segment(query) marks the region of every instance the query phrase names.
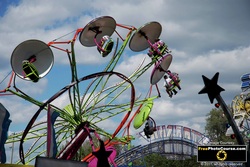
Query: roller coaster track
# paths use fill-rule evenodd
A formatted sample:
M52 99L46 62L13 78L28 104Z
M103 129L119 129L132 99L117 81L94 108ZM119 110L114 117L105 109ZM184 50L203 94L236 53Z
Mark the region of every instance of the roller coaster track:
M190 128L177 125L164 125L160 126L157 126L157 130L151 137L151 143L144 145L139 145L129 150L123 152L117 156L116 161L117 165L125 165L138 159L143 159L147 155L155 153L160 154L166 156L167 159L171 159L182 160L189 158L197 154L197 146L200 145L206 144L210 141L205 135L197 131ZM139 132L137 135L149 140L144 136L143 132Z

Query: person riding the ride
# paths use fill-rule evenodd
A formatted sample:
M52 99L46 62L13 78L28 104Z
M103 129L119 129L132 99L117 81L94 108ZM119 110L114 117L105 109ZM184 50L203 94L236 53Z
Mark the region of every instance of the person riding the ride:
M145 125L144 131L144 135L145 134L147 138L151 138L150 137L154 132L155 130L156 132L156 127L155 129L154 124L152 120L151 119L147 119L147 121Z
M100 46L98 47L97 48L97 49L102 56L105 57L111 52L113 47L114 43L112 39L112 38L107 35L106 35L102 37L98 45Z
M166 91L169 95L169 97L172 97L173 93L176 94L178 93L175 89L176 86L180 91L181 89L181 88L179 84L180 80L178 74L179 73L175 73L173 72L172 74L170 70L168 70L167 73L168 75L164 75L164 86L166 89ZM169 75L169 77L167 76Z
M159 59L157 58L161 57L166 54L168 50L167 46L162 40L158 39L156 39L154 44L152 46L151 45L149 50L148 52L148 56L153 59Z
M164 75L164 87L166 88L166 92L170 95L168 96L172 98L174 92L174 94L175 94L179 93L174 89L173 80L171 78L166 75Z

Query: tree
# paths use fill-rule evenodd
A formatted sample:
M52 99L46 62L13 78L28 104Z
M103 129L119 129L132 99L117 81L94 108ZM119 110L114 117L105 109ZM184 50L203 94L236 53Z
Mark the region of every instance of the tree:
M227 119L224 115L224 111L220 108L215 108L211 110L209 114L207 114L206 123L205 129L207 134L211 141L216 142L224 141L228 141L235 142L235 140L234 140L229 137L225 135L227 129L226 125L228 124L228 120Z
M87 140L85 140L85 141L79 149L73 159L73 160L80 161L86 156L92 152L92 149L89 141ZM97 139L94 138L93 141L94 139L94 145L97 145Z

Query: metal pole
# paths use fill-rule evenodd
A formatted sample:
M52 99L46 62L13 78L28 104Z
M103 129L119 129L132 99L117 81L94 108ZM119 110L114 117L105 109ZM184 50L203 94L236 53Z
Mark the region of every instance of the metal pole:
M12 164L13 159L14 147L14 143L13 141L11 148L12 148L11 155L11 159L10 163Z
M224 113L228 120L230 125L231 126L236 137L237 141L239 145L245 145L245 143L241 134L240 133L239 129L229 110L227 106L224 101L220 95L218 95L217 94L216 99L221 106L224 112Z
M10 163L11 165L13 161L14 147L14 137L13 139L12 146L9 148L12 148L11 153L11 158ZM12 134L15 135L15 133Z

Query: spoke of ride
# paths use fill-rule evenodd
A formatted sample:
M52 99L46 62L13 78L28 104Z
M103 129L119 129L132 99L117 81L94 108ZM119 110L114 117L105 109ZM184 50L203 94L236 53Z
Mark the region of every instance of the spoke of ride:
M30 135L32 134L35 136L31 136L27 137L26 140L35 139L36 139L25 154L24 153L26 159L26 164L27 164L35 159L37 155L41 155L46 153L46 149L39 149L45 146L47 141L42 138L47 136L47 128L46 126L47 122L43 122L38 125L35 126L42 126L40 125L45 124L44 126L37 129L32 129L29 133ZM63 120L59 121L61 122L56 122L55 127L55 129L61 128L60 129L55 131L57 132L56 138L59 139L60 136L60 140L57 141L57 145L60 146L60 144L68 139L72 136L74 130L73 126L71 129L69 123L67 122L63 122ZM38 146L35 147L35 144L39 142L38 141L40 142ZM20 163L21 161L22 160L18 160L17 163ZM12 143L14 141L9 141L9 143ZM41 132L42 130L43 132L42 134ZM17 140L20 141L20 140L21 139ZM36 133L38 133L39 131L39 134ZM33 154L34 152L34 156Z
M143 62L141 64L130 77L128 77L132 82L136 80L138 78L156 62L154 61L153 61L149 63L144 67L140 70L140 68ZM114 89L110 91L98 101L95 102L98 103L109 96L109 95L115 91L125 83L125 81L121 81L123 82L119 83L119 86L115 85L112 87L107 88L106 90L102 90L98 95L99 95L105 91L107 91L107 90L112 88L115 87ZM124 89L119 92L121 93L117 93L117 94L110 102L106 104L107 107L118 97L127 89L131 86L129 85L125 87L124 88ZM89 104L93 101L91 101L88 100ZM90 109L87 109L84 111L88 111ZM86 108L89 105L85 105ZM92 105L92 109L93 111L93 107ZM101 110L99 113L102 112ZM92 99L97 99L95 98L94 98ZM97 113L96 115L98 115Z
M154 64L154 62L150 62L150 63L146 65L146 66L141 69L139 68L142 66L139 66L135 72L129 77L128 77L131 81L135 81L140 76ZM118 84L120 85L115 85L110 87L106 89L101 91L98 95L99 95L105 91L109 91L108 90L113 88L115 89L111 90L104 96L100 99L98 100L100 101L94 101L97 103L101 102L102 100L106 98L120 87L126 82L124 81ZM111 101L110 99L110 102L105 105L107 106L103 106L104 108L105 109L100 110L99 113L104 112L109 112L107 111L112 109L108 108L106 111L105 108L108 107L109 107L113 101L117 98L126 90L130 87L130 85L126 85L120 92L117 92L116 97L115 95ZM89 109L91 110L90 112L95 109L94 108L93 105L91 108L84 110L88 112L89 112ZM113 116L119 114L117 113L113 113ZM99 114L97 113L93 114L96 116ZM93 101L88 101L90 105L90 103ZM124 105L126 106L130 105L128 104ZM92 114L86 114L90 116ZM118 108L119 108L119 106L115 107ZM95 99L97 98L92 98ZM106 119L109 117L105 118Z
M114 68L122 54L129 40L132 33L130 32L129 34L123 43L117 54L116 54L114 58L112 58L110 62L104 70L105 71L113 71ZM98 87L99 85L102 81L104 77L102 76L101 76L87 99L80 109L83 110L86 106L92 96ZM101 94L100 92L97 97L95 98L94 99L94 103L90 109L91 110L87 112L90 112L91 114L91 112L94 108L96 104L100 102L100 100L98 100ZM107 83L109 79L109 76L108 76L105 82L104 82L100 91L101 92L102 92ZM83 100L85 96L84 94L83 98ZM114 66L111 66L112 65ZM87 91L86 92L87 94Z

